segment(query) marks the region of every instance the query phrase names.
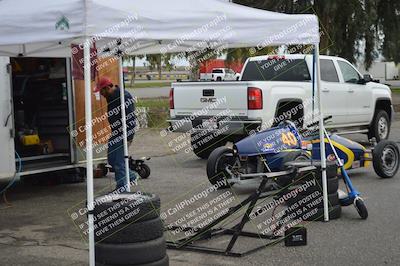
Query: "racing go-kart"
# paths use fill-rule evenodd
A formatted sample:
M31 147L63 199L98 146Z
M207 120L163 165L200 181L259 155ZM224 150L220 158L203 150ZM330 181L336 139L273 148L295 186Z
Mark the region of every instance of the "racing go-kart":
M209 180L213 185L223 180L227 181L225 188L235 184L245 183L256 178L262 173L280 171L286 170L287 162L311 160L320 160L320 142L316 123L306 126L313 129L307 131L308 135L303 139L300 132L292 122L285 121L276 127L265 130L249 136L235 143L232 148L226 147L220 147L214 150L210 155L207 164L207 175ZM325 141L327 161L336 161L335 150L345 170L369 166L371 162L377 175L383 178L391 178L396 174L399 168L399 149L396 143L392 141L383 140L377 144L373 141L374 145L370 150L360 144L338 135L326 133Z
M289 187L295 183L296 171L303 167L319 165L319 171L321 170L320 157L320 141L316 122L310 125L311 130L305 132L309 135L303 140L300 133L292 122L286 120L278 126L252 135L234 144L233 148L219 147L211 153L207 163L207 174L210 182L220 188L226 188L237 183L245 183L249 180L265 178L267 172L272 176L276 186L269 186L277 189ZM327 168L331 176L336 176L339 168L347 193L339 190L338 200L341 206L348 206L353 204L362 219L367 219L368 212L360 193L353 185L346 170L367 166L372 161L375 172L382 178L391 178L397 173L399 166L399 150L397 144L391 141L384 140L377 144L370 150L359 144L335 134L329 134L323 127L324 135L324 141L327 159L330 164ZM291 167L291 172L284 172ZM339 189L337 183L335 190ZM276 175L271 175L274 171Z

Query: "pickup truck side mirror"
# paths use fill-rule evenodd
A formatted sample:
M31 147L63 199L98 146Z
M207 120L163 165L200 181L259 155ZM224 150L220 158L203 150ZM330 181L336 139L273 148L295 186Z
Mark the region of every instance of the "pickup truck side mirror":
M366 84L367 83L373 81L373 79L371 75L369 74L365 74L364 73L363 78Z
M365 74L364 73L363 78L360 79L356 82L359 84L364 85L369 82L373 81L373 80L370 74Z

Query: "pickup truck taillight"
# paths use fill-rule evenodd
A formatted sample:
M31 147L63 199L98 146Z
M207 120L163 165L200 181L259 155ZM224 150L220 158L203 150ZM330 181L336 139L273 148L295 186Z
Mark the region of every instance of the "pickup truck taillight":
M172 88L170 89L169 98L169 105L170 109L174 109L174 88Z
M262 92L260 88L252 87L248 87L248 109L251 110L258 110L263 108L263 105Z

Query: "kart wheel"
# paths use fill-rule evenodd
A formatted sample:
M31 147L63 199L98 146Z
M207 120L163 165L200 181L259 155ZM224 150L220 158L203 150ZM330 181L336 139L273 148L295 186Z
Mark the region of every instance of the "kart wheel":
M283 158L281 162L281 166L279 170L284 171L291 167L290 162L309 162L311 158L307 152L299 150L294 151L286 152L286 154Z
M219 147L213 151L210 155L207 162L207 175L210 183L214 185L219 185L218 189L229 188L230 184L226 180L229 174L226 170L226 166L232 166L235 162L235 158L233 154L233 150L229 148L225 147ZM225 185L221 185L221 181L225 183Z
M138 168L137 171L141 178L146 179L150 176L151 171L149 166L145 164L141 164Z
M303 207L291 210L286 213L286 216L292 216L297 217L294 219L300 218L304 221L324 221L324 208L322 207L307 207L305 206ZM341 218L342 208L340 205L335 205L334 206L330 206L328 207L329 219L331 220ZM301 214L297 214L297 212L299 213Z
M310 158L307 153L299 150L300 151L293 151L287 152L287 153L283 158L281 162L281 166L279 170L282 171L288 170L291 166L290 163L295 162L304 162L309 161ZM280 187L285 187L289 185L293 182L292 176L288 175L289 176L283 176L275 179L276 184Z
M104 243L100 242L95 244L96 262L108 265L141 265L163 259L166 255L166 241L164 236L153 240L133 243L117 244Z
M191 145L192 149L196 156L202 159L207 159L210 155L214 149L225 144L217 138L211 138L211 140L205 142L202 140L207 139L207 136L200 136L192 133L191 138Z
M145 221L139 222L133 222L128 224L122 223L117 226L113 227L108 224L100 223L95 223L95 242L98 242L114 244L130 243L134 243L152 240L163 236L164 230L163 224L161 219L157 217L153 219Z
M119 214L123 209L124 217L123 223L128 224L133 222L137 222L150 220L159 217L160 204L160 200L159 196L150 193L140 192L124 192L119 194L115 193L103 195L95 198L94 202L98 203L96 204L93 212L98 221L96 222L100 222L102 218L104 222L105 217L111 217Z
M341 217L342 209L343 208L339 205L337 205L335 206L329 207L329 219L332 220L337 219ZM318 208L318 211L312 218L304 219L308 221L314 221L312 220L319 221L324 221L324 209L322 208Z
M99 168L102 174L102 178L103 177L107 176L108 172L108 168L107 168L105 163L100 163L98 166L98 170Z
M358 213L363 220L367 219L368 215L368 211L362 199L360 198L356 198L354 204Z
M316 191L308 191L307 189L307 191L300 193L295 197L293 198L289 198L286 202L287 206L292 206L296 204L296 203L300 205L301 206L306 207L307 205L303 203L300 203L300 201L309 196ZM333 192L335 193L328 194L328 207L332 207L335 206L340 205L339 197L337 192ZM322 191L321 190L319 196L317 196L318 200L318 202L313 202L313 207L323 209L324 204Z
M379 142L388 138L390 131L390 121L389 116L387 112L383 110L378 110L375 115L371 124L368 134L368 138L370 139L374 137L375 137L377 142Z
M394 141L383 140L377 144L374 149L372 154L373 160L373 166L375 171L380 177L385 178L391 178L396 175L399 168L400 153L397 145Z

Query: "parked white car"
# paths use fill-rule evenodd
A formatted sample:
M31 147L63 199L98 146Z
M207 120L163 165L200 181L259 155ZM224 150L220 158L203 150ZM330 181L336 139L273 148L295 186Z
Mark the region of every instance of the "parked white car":
M235 141L242 138L254 130L262 130L273 126L283 120L289 119L296 122L299 128L316 120L313 115L316 107L311 99L313 94L312 83L312 55L305 55L297 54L280 56L260 56L247 59L241 74L241 82L182 82L172 84L170 103L170 121L172 130L180 132L190 132L192 136L192 144L193 150L200 158L206 158L215 147L223 145L228 141ZM372 82L369 75L362 76L356 68L346 60L338 57L320 56L322 85L321 89L323 110L324 116L332 116L331 123L327 124L327 128L343 129L367 133L369 138L375 137L377 141L388 138L390 131L390 125L394 112L392 104L391 91L387 85ZM220 134L215 138L217 130ZM210 135L215 135L210 140Z

